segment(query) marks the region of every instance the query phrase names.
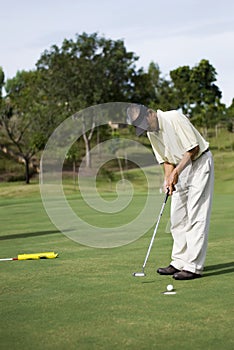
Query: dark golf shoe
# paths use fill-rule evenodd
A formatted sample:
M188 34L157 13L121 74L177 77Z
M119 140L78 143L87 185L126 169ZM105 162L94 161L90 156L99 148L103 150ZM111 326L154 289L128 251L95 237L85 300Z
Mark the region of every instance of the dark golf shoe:
M173 274L173 278L177 280L188 280L198 278L202 276L199 274L193 273L189 271L183 270L179 272Z
M159 274L164 275L173 275L178 272L180 271L171 265L167 266L169 267L161 268L160 267L157 271Z

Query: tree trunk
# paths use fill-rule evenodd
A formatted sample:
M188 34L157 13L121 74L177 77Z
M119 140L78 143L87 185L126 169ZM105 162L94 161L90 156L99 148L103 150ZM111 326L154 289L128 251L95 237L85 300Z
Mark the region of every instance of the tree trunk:
M29 184L30 183L30 179L29 164L29 159L26 158L24 159L25 163L25 180L26 184Z
M83 136L85 143L86 160L86 168L91 168L91 161L90 146L90 142L88 138L87 139L86 134L83 134Z
M95 123L93 119L92 120L92 124L90 129L89 130L89 134L86 133L86 129L85 120L83 116L82 120L83 136L84 141L85 141L86 159L86 168L91 168L91 159L90 148L91 140L95 127Z
M74 190L76 187L76 163L74 159L73 161L73 176Z

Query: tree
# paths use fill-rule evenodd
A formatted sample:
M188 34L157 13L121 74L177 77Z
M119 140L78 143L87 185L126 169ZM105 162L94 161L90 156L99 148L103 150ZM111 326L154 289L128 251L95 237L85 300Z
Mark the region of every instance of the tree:
M4 80L5 78L4 73L2 67L0 67L0 109L1 111L2 103L2 91L4 84ZM1 120L0 122L0 129L1 127Z
M164 77L161 76L161 72L159 66L153 62L151 62L148 69L148 74L153 88L154 94L152 93L150 97L150 101L149 106L156 109L160 108L166 110L173 109L175 108L174 97L171 87L171 82Z
M76 36L76 41L65 39L62 44L61 48L55 45L52 46L50 51L45 51L41 56L36 65L39 71L43 72L49 96L52 97L52 101L56 100L67 104L72 112L97 104L114 101L128 101L133 91L132 82L135 72L135 67L134 63L138 59L133 52L127 52L122 40L113 41L113 40L100 37L96 33L89 35L85 33Z
M133 80L134 84L134 92L132 100L137 103L141 103L152 108L157 109L159 108L164 109L175 109L175 97L172 90L171 86L171 82L167 80L161 76L161 72L159 66L155 62L151 62L146 73L141 67L136 73Z
M159 68L158 65L153 62L151 62L146 73L143 68L141 68L137 71L136 72L133 78L134 89L132 97L132 100L137 103L141 103L148 106L153 101L158 102L158 91L160 76L161 73Z
M2 67L0 67L0 101L1 103L2 95L2 90L4 83L4 73Z
M194 101L194 97L192 93L191 92L191 71L189 67L190 66L182 66L170 72L170 76L172 80L173 87L172 87L174 95L174 100L176 101L176 105L175 108L182 108L183 112L186 114L190 111L191 105Z
M208 60L202 59L200 63L191 69L187 66L180 67L170 72L170 74L172 81L172 86L175 96L175 101L177 101L177 108L182 108L183 112L190 115L196 124L207 128L215 125L220 118L222 118L225 108L221 101L222 94L218 87L214 84L217 74L214 67L210 64Z
M234 132L234 100L233 98L232 103L227 110L226 116L227 126L227 130L230 132Z
M41 56L36 65L38 70L43 76L44 89L50 101L51 107L60 104L67 112L61 116L61 120L79 110L98 104L109 102L121 101L122 102L131 100L134 88L133 79L135 75L135 67L134 63L138 59L133 52L127 52L122 40L115 41L101 37L96 33L89 35L84 33L80 35L77 35L75 41L65 39L60 48L55 45L51 47L50 51L45 51ZM86 147L86 154L89 154L91 137L92 137L95 124L92 123L91 133L83 134ZM90 161L88 161L86 166L90 166ZM82 122L85 130L85 121Z
M7 81L5 87L7 95L2 102L0 119L1 127L1 137L2 139L1 146L14 160L21 161L25 164L25 179L26 183L30 183L30 162L36 153L43 148L48 137L49 129L49 121L44 117L43 102L42 104L43 94L40 88L40 74L36 71L23 72L18 72L14 78Z

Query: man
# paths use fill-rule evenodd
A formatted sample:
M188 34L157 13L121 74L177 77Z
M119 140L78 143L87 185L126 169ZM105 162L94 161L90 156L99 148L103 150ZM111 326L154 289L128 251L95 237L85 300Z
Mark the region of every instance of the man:
M169 195L171 195L171 231L173 239L173 245L170 264L166 267L157 269L157 272L162 275L172 275L175 280L186 280L201 277L204 266L207 248L210 216L214 181L213 159L208 144L186 116L174 110L164 112L160 110L155 111L142 105L133 104L129 107L127 112L130 123L135 126L137 137L146 131L158 163L163 165L164 171L164 187L165 193L169 188Z

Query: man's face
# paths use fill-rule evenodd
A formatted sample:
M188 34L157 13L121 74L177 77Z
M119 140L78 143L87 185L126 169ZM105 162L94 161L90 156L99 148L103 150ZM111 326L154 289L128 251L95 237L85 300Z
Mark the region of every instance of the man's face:
M158 129L158 123L157 116L156 112L151 109L149 109L142 105L132 105L128 112L128 116L130 117L132 125L136 126L136 133L139 137L144 131L157 131Z
M157 114L154 110L150 109L147 110L147 114L146 116L147 122L149 126L148 132L149 131L157 131L158 129L158 123Z

